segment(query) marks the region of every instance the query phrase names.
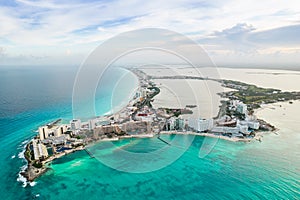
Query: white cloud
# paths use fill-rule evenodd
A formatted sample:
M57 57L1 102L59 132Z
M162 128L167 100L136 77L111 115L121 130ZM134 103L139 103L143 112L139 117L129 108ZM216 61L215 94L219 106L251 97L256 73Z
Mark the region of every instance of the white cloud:
M262 42L258 46L256 40L261 40L263 31L298 24L300 16L300 2L296 0L289 1L279 0L275 2L273 0L255 1L246 0L242 1L235 0L187 1L133 1L89 1L38 0L34 1L28 0L17 0L16 5L0 7L0 46L7 46L7 54L13 56L24 55L48 55L53 58L59 55L63 55L70 49L78 54L86 55L97 45L103 41L120 33L140 28L157 27L170 29L185 34L195 40L203 42L205 46L211 45L208 50L215 54L227 52L234 52L257 53L278 44L278 38L270 38L267 43Z

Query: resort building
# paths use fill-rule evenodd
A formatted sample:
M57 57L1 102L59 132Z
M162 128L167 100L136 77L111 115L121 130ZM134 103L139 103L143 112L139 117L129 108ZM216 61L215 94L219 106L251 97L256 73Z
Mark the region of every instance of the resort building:
M71 130L76 131L74 130L79 130L81 127L81 120L77 119L74 119L70 121Z
M175 130L175 122L176 124L175 119L173 116L172 119L171 117L168 121L167 119L166 125L166 129L167 131L171 130Z
M92 119L90 120L89 121L89 130L93 130L96 126L97 120L96 119Z
M256 121L248 121L248 124L249 128L256 130L258 130L260 126L260 123Z
M165 127L165 128L167 131L174 130L184 130L185 128L185 126L186 124L184 119L180 118L171 117L169 120L167 120Z
M240 133L246 134L246 135L250 133L248 130L248 125L246 125L238 124L237 127L238 128Z
M51 126L45 125L47 126L42 126L38 128L40 140L44 140L50 137L58 137L60 136L67 131L68 127L68 125L52 126L53 127L49 128Z
M243 120L245 121L239 121L239 124L243 125L247 125L248 127L249 128L254 130L258 130L260 126L260 123L257 121Z
M240 130L239 127L232 127L222 126L218 126L213 128L212 128L211 132L216 133L222 133L226 134L229 133L234 134L238 134Z
M209 130L213 128L213 119L195 119L191 118L193 119L189 119L188 124L188 126L192 128L196 131L200 132L204 132Z
M238 103L237 103L236 107L236 111L239 113L243 114L247 114L247 105L241 102L240 102Z
M48 152L46 146L40 143L36 143L38 142L35 140L33 140L32 143L34 155L34 160L39 160L40 158L44 158L48 157Z
M178 130L184 130L185 128L185 120L181 118L177 118L175 122L175 129Z
M48 134L49 130L48 126L41 126L41 128L40 126L38 130L39 132L39 136L41 140L43 140L47 138L48 138Z
M56 128L54 136L57 137L59 137L64 134L67 130L68 126L66 125L61 125Z

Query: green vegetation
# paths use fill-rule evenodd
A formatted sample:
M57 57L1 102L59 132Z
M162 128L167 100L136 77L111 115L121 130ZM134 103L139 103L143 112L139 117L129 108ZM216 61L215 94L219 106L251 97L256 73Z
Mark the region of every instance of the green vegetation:
M76 139L82 139L83 137L79 135L78 136L77 134Z
M233 89L238 90L236 91L228 92L222 95L230 99L237 99L243 102L248 105L249 105L250 110L258 108L260 103L274 103L280 101L287 101L300 99L300 93L298 92L282 92L281 90L268 88L263 88L248 84L237 81L228 80L224 80L223 82L222 80L223 86Z
M30 150L26 149L25 154L25 158L28 160L32 160L32 159L31 155Z
M34 161L32 165L36 168L42 168L43 166L41 162L37 161L35 161L35 163Z
M24 155L27 161L28 160L29 161L34 160L34 156L32 150L31 152L30 148L32 145L30 142L26 147L26 149Z

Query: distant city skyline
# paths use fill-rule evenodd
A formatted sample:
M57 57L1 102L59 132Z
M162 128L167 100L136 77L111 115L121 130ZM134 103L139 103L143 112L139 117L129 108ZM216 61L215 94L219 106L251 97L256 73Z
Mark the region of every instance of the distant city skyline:
M295 0L286 2L282 0L248 1L227 0L195 1L151 1L147 2L137 1L101 1L91 0L87 1L79 0L72 1L60 0L18 0L14 1L8 0L0 0L0 66L11 65L80 65L93 49L106 40L123 32L144 28L165 28L183 34L192 39L204 48L215 63L219 66L231 66L251 67L256 66L291 68L299 69L300 65L299 59L300 55L300 2Z

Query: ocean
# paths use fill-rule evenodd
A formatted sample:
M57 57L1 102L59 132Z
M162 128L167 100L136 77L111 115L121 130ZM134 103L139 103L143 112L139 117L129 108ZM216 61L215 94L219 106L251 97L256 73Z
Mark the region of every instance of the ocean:
M272 133L264 136L262 142L254 141L250 143L237 143L219 140L210 154L203 158L199 158L199 150L205 138L182 135L176 136L178 140L187 141L192 140L192 143L179 159L163 168L146 173L129 173L111 168L84 151L79 151L56 160L49 165L51 169L31 184L22 182L19 172L26 163L22 157L22 152L26 143L35 135L37 127L61 117L66 122L72 118L72 89L76 74L76 68L38 68L18 67L16 68L0 68L0 138L1 142L0 173L0 185L1 199L142 199L286 199L300 199L300 155L299 151L300 143L299 133L300 129L295 125L299 120L298 112L300 103L286 104L280 107L275 105L259 111L258 115L265 118L281 128L276 134ZM110 72L96 91L96 115L102 115L108 113L115 107L119 107L127 102L138 83L135 76L123 69L117 68ZM111 142L100 142L89 148L95 155L100 154L106 158L115 158L119 151L124 150L134 153L149 153L160 159L167 159L163 156L173 157L172 153L183 144L175 145L168 155L157 154L157 150L165 147L165 143L155 138L129 139ZM170 135L161 135L165 141L174 141L174 136ZM121 165L131 165L121 158L115 162ZM146 167L156 163L148 159L147 163L141 163ZM115 83L122 77L120 87L115 87ZM119 94L112 101L115 93Z

